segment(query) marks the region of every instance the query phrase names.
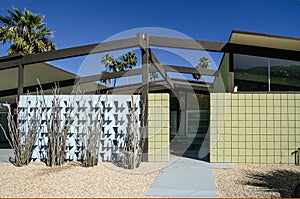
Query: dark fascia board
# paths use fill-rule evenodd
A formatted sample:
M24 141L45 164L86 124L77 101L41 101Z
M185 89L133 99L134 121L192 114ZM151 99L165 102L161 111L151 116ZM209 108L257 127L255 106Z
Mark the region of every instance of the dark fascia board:
M19 64L26 65L36 63L62 59L92 54L111 51L129 48L135 47L139 46L139 42L138 38L127 38L129 39L125 39L95 44L88 45L69 48L41 53L26 55L20 58L14 58L13 60L7 61L1 61L0 59L0 70L11 68L18 66Z
M164 47L173 48L178 48L196 50L205 50L215 52L231 53L251 55L268 57L282 59L286 59L291 60L300 61L300 51L287 50L274 48L263 47L248 45L232 43L216 42L197 40L193 40L173 38L159 37L149 36L149 45L152 46ZM287 37L290 39L295 39L293 38Z
M300 38L295 37L283 36L271 34L261 33L246 31L237 30L233 30L231 36L234 33L241 34L254 35L258 36L271 37L276 38L287 39L296 40L300 40Z
M278 49L263 47L246 45L231 43L227 43L222 50L223 52L239 54L249 55L267 57L271 58L284 59L298 61L300 61L300 52L298 51L288 50Z

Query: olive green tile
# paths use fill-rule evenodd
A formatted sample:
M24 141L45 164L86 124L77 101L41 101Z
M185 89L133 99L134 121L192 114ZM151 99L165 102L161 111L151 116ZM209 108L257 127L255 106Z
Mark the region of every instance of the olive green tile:
M267 156L260 156L260 163L262 164L266 164L267 162Z
M229 142L224 141L224 149L231 149L232 147L231 141Z
M238 120L241 121L245 121L246 119L246 114L244 113L239 113L238 116Z
M260 153L259 149L253 149L253 155L255 156L259 156L260 154Z
M295 99L300 100L300 94L295 94L294 97Z
M232 163L238 163L238 156L232 156L231 159L232 159Z
M232 149L238 149L239 147L239 142L232 142L231 145ZM236 138L237 140L237 137Z
M155 162L155 156L152 155L148 155L148 162Z
M259 126L263 128L267 126L267 121L262 120L260 121L259 122Z
M259 120L260 120L260 114L253 114L253 121L255 121L255 122ZM257 125L259 124L254 124L256 125L253 124L254 126Z
M260 100L259 102L259 106L262 107L266 107L267 105L267 101L265 100Z
M252 139L254 142L259 142L260 141L259 136L260 135L254 135L253 134Z
M267 149L267 142L260 142L260 148L263 149Z
M287 107L281 107L280 113L283 114L287 114L288 112L288 111Z
M245 107L246 105L246 101L244 99L240 99L238 100L239 102L238 103L239 107Z
M294 100L295 98L295 94L287 94L288 101L289 100Z
M278 133L278 135L274 135L274 141L276 142L280 142L281 141L281 137Z
M253 100L258 100L260 95L261 94L253 94L252 97Z
M259 109L259 113L266 113L267 111L266 112L267 108L268 107L264 107L260 106Z
M275 101L278 100L282 99L281 98L280 94L273 94L273 97Z
M295 114L295 107L288 107L288 114Z
M217 162L217 156L215 155L210 154L210 162Z
M260 113L260 108L258 107L254 107L252 108L252 112L255 116L256 114L259 115Z
M241 163L245 163L246 159L246 157L244 156L238 156L238 162Z
M280 94L281 96L281 100L283 101L287 100L287 94Z
M169 94L165 93L161 94L162 101L163 100L169 101Z
M284 149L289 149L289 145L288 141L281 141L281 148Z
M245 113L248 114L252 114L253 113L252 109L252 105L251 107L246 107L245 109Z
M250 164L253 163L253 157L251 156L246 156L246 163Z
M249 127L253 127L253 122L251 121L246 121L246 125L245 123L246 128Z
M246 127L246 121L238 121L238 126L239 128L244 127Z
M260 149L259 152L260 156L266 156L267 154L267 150L265 149Z
M274 107L267 107L267 114L269 114L269 115L274 113Z
M239 156L245 156L246 154L246 149L239 149L238 152Z
M277 149L275 150L274 151L274 155L277 156L281 156L281 150Z
M252 145L254 149L259 149L260 147L260 142L257 142L253 141Z
M241 141L239 141L238 144L238 148L241 149L245 149L246 147L246 146L245 142Z
M260 101L258 100L253 100L252 103L253 107L259 107L260 105Z
M267 98L267 94L259 94L259 99L262 100L266 100Z
M231 152L232 156L238 156L239 154L239 150L237 149L232 149Z
M277 164L281 164L281 156L275 156L274 159L274 163Z
M267 156L267 163L269 164L273 164L274 162L274 157L272 156Z
M238 100L239 95L234 93L234 94L231 95L231 99L234 100Z
M260 160L259 156L254 156L253 155L252 160L254 164L258 164L260 161Z
M252 142L253 140L253 135L252 134L248 134L246 133L245 137L247 142Z
M217 151L218 157L220 157L224 155L224 149L218 149Z
M155 94L148 94L148 100L150 101L155 100Z
M232 161L231 156L225 156L224 159L225 164L226 163L230 163Z
M239 101L237 100L232 100L231 102L231 106L234 107L238 107L239 105Z
M287 102L289 107L294 107L295 105L295 100L288 100Z
M253 148L253 143L252 142L247 140L246 143L246 149L248 150Z
M155 142L149 142L148 140L148 149L154 149L155 147Z

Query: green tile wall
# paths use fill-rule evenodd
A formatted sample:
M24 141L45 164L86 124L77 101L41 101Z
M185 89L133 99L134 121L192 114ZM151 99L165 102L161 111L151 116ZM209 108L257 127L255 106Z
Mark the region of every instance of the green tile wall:
M169 160L169 131L170 133L169 126L169 94L163 93L165 94L149 94L149 98L148 111L149 111L148 118L148 162L168 162Z
M211 147L210 158L211 162L227 162L247 164L294 164L294 156L291 156L291 153L300 147L300 94L252 94L230 93L211 93L210 99L211 101L210 136L211 134L210 143Z

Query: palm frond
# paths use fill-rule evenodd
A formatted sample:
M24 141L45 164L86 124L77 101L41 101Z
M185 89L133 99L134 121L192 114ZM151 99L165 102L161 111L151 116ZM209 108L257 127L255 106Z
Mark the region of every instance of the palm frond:
M43 21L44 17L33 13L26 9L25 8L23 12L19 9L14 7L12 10L7 10L8 16L0 16L0 24L3 24L0 28L0 42L3 43L8 42L12 43L12 47L8 50L9 54L14 54L20 52L27 54L37 53L55 50L55 44L50 40L46 37L52 36L53 31L49 29L45 28L45 24Z

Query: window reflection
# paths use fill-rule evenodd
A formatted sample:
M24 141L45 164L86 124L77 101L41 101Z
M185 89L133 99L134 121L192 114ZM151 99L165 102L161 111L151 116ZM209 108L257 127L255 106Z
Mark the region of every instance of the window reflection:
M272 91L299 91L300 89L300 62L287 60L275 59L270 59L270 63L271 65L270 70L271 90Z
M234 57L234 80L235 86L238 86L238 90L241 91L268 91L268 59L263 57L259 57L244 55L235 54Z
M252 56L246 55L234 54L234 82L235 86L238 86L238 91L268 91L269 86L268 81L268 70L270 70L270 91L300 91L300 62L287 60L277 59L262 57ZM268 61L270 61L270 69L268 69Z

